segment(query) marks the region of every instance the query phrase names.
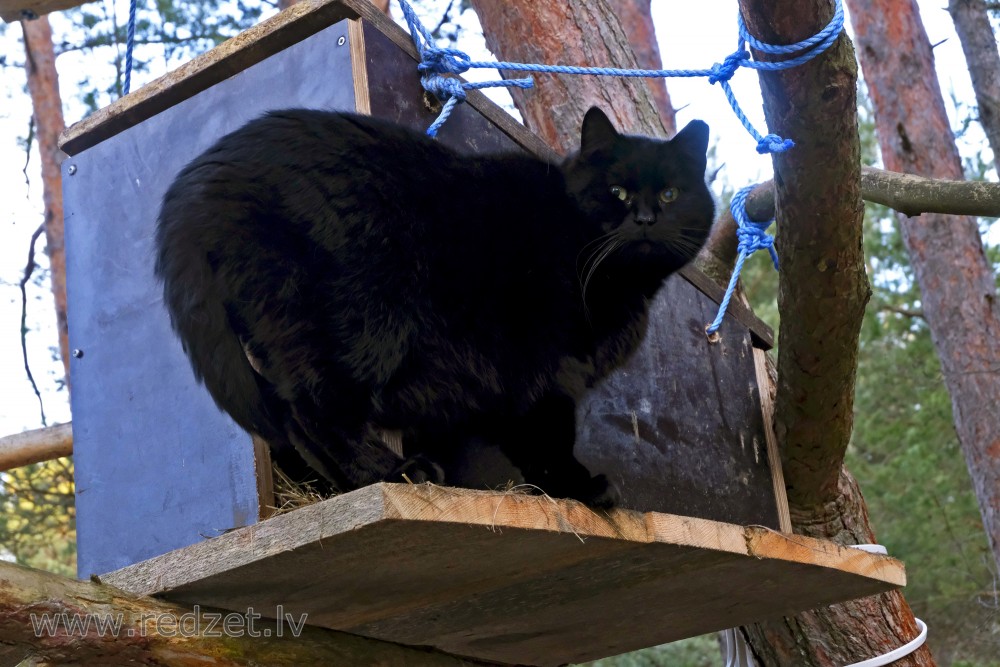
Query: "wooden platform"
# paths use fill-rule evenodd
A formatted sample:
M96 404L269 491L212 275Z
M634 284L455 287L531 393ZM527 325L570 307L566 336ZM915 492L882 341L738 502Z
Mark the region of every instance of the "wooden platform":
M423 485L378 484L115 571L101 580L137 594L155 594L176 601L273 616L277 605L294 615L308 613L307 623L404 644L433 646L449 653L512 664L553 665L590 660L750 622L882 592L905 584L904 565L895 559L755 526L746 527L674 515L621 510L597 513L579 503L514 493L482 492Z

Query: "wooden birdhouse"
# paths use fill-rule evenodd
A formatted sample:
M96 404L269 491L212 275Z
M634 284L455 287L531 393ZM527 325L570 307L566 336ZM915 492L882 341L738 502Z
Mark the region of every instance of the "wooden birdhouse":
M713 315L722 291L693 267L670 279L653 307L651 328L641 352L580 405L578 458L619 481L625 509L598 513L576 502L518 494L381 483L268 519L273 500L267 449L220 412L194 376L170 325L152 269L154 225L161 198L179 169L220 137L271 108L304 107L358 111L424 129L438 111L419 85L414 47L406 34L364 0L306 0L72 126L63 136L70 344L83 353L72 362L80 576L95 574L125 590L223 609L308 613L309 623L404 644L434 646L447 652L506 663L555 664L591 659L881 591L904 584L902 564L888 558L788 534L790 530L780 465L769 429L769 404L759 388L772 331L737 303L732 306L717 344L708 344L703 328ZM519 150L550 156L549 148L475 90L439 133L439 140L468 153Z

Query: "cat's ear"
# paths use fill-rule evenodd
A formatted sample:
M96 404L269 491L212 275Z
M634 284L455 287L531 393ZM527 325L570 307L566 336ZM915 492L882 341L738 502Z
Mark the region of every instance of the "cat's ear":
M610 146L619 135L611 122L600 108L595 106L589 109L583 120L581 135L581 153L587 153Z
M701 120L693 120L671 139L671 144L678 148L684 154L701 166L704 171L707 160L707 153L709 138L709 126Z

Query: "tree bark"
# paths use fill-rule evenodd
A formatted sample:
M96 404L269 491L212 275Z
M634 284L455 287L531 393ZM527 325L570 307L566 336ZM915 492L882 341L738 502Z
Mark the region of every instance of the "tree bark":
M861 194L864 201L881 204L909 216L919 215L926 212L1000 217L1000 184L991 182L934 179L888 171L871 167L861 167ZM719 213L708 242L699 257L701 267L709 277L724 286L728 283L733 265L738 253L738 240L736 234L736 222L727 208ZM773 219L775 215L774 181L769 180L759 184L751 193L746 202L746 211L751 220L760 222Z
M26 431L11 435L0 437L0 472L32 464L72 455L72 425L68 423L55 426Z
M26 56L26 68L28 87L32 102L36 136L41 162L46 243L46 250L50 264L51 285L55 303L60 352L68 387L69 381L69 354L65 266L63 205L60 167L64 156L58 147L58 138L65 126L59 89L51 29L47 15L36 20L21 20Z
M948 10L951 15L965 55L977 101L980 122L985 132L994 156L994 163L1000 175L1000 54L985 3L981 0L950 0Z
M651 0L611 0L613 8L627 36L638 66L644 69L663 69L662 61L651 13ZM675 113L664 78L645 78L644 80L652 95L665 130L671 136L676 133Z
M898 214L898 222L921 291L923 311L942 366L945 383L950 394L956 429L974 486L993 556L1000 569L1000 424L996 411L1000 401L1000 312L993 270L984 252L975 218L928 214L913 218ZM883 161L888 169L937 178L963 179L962 166L949 124L934 67L932 50L914 0L848 0L860 50L861 62L875 109L875 120Z
M761 72L760 80L769 130L796 141L796 148L774 156L778 249L782 270L779 275L779 308L782 314L778 365L779 375L776 402L776 429L784 451L785 476L791 504L804 508L829 502L837 493L839 475L853 423L853 395L861 320L870 293L861 245L863 208L860 192L860 146L858 136L856 90L857 73L853 49L845 34L825 54L801 66L782 72ZM818 32L834 13L832 0L782 1L741 0L741 7L751 32L764 41L781 44L797 41Z
M773 156L779 261L779 307L781 314L775 425L781 448L793 524L797 532L849 544L875 541L863 499L856 484L842 466L853 423L853 404L860 326L870 290L865 272L861 242L863 211L860 188L860 150L857 125L856 66L851 42L844 34L826 53L808 63L789 70L759 75L769 130L798 143L793 150ZM757 659L764 665L840 665L885 654L918 634L912 613L898 592L820 609L744 629ZM739 0L750 31L765 42L787 44L817 33L834 15L831 0ZM926 647L897 664L930 665L934 663Z
M743 628L759 665L765 667L777 665L792 667L838 667L887 653L916 637L919 632L912 611L899 590L806 612L795 616ZM797 533L847 544L875 543L865 503L857 483L845 468L841 468L836 496L820 507L792 508L792 520ZM893 667L931 666L935 664L926 644L916 652L892 663Z
M557 2L538 2L534 0L471 0L482 24L487 46L504 60L522 62L634 68L638 65L626 32L609 0ZM528 128L563 155L579 149L581 119L591 106L600 106L620 131L662 137L668 135L649 87L640 79L536 74L536 87L527 90L511 89L512 97Z
M292 628L286 623L279 638L276 623L256 616L251 627L241 614L231 614L233 620L225 621L230 612L186 607L149 598L136 597L112 587L89 581L78 581L0 561L0 665L17 664L28 656L32 663L102 667L109 664L178 665L199 665L207 667L328 665L332 666L377 665L388 667L457 667L493 664L453 656L429 649L409 647L314 627L304 627L299 637L292 636ZM67 632L64 624L54 636L34 629L44 614L51 621L89 623L87 631ZM98 623L117 623L116 633L98 631ZM296 626L302 619L292 618Z

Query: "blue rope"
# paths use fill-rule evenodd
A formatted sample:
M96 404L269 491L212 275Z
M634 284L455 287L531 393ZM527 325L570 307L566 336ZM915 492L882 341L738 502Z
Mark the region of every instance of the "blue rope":
M730 210L737 225L738 248L739 254L729 283L715 319L706 329L707 334L714 334L720 327L737 284L740 273L747 258L758 250L766 248L769 252L775 269L779 268L778 257L773 247L774 238L765 232L773 221L757 222L750 220L746 210L746 198L757 185L750 185L740 190L732 199L730 205Z
M124 95L128 95L130 90L131 82L131 75L133 63L133 56L135 29L136 10L137 0L131 0L130 4L129 17L127 31L127 38L124 80L123 87Z
M476 67L510 71L646 78L677 77L706 77L712 84L719 83L734 113L757 143L757 151L762 154L782 152L794 146L794 142L774 134L761 135L753 126L742 111L728 82L740 67L770 71L789 69L807 62L822 53L837 40L844 26L844 14L841 0L837 0L834 16L825 28L811 37L791 45L769 45L751 36L740 14L738 23L739 37L737 50L709 69L691 70L653 70L530 64L509 62L472 61L467 54L457 49L435 47L433 37L421 23L407 0L398 0L421 61L417 69L423 73L421 82L425 89L446 102L438 117L427 130L428 135L435 136L456 105L466 98L466 90L500 86L526 88L534 86L532 78L500 80L472 84L446 75L458 75ZM771 55L795 56L786 60L771 62L752 61L747 45Z

